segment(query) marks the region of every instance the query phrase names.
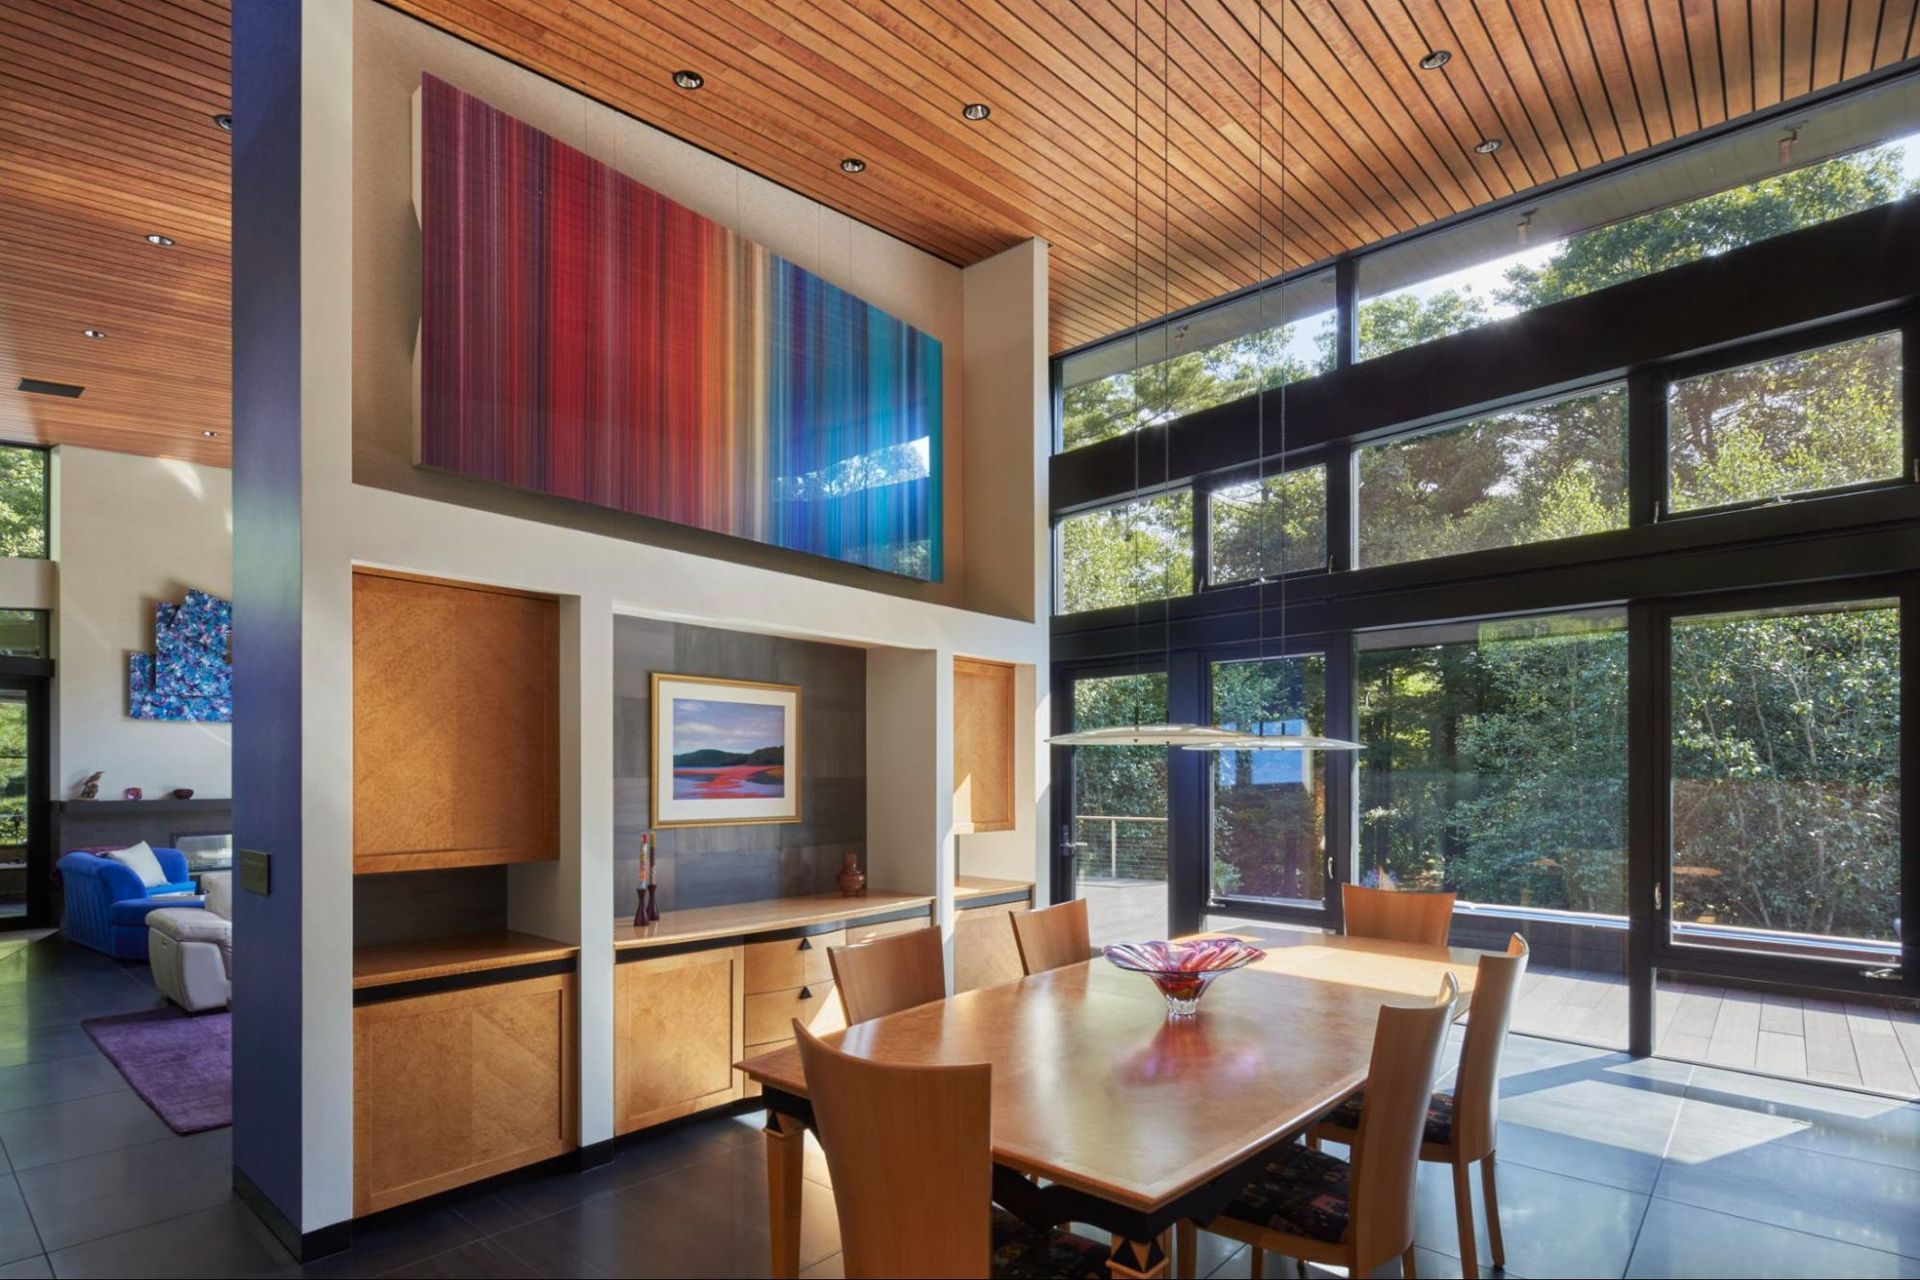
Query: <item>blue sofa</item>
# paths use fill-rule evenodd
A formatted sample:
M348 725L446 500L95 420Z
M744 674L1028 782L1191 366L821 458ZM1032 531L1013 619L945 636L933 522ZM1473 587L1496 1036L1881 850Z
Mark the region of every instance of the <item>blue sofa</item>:
M169 882L148 890L134 872L112 859L86 852L69 852L56 864L64 890L63 937L120 959L145 960L148 955L147 912L161 906L200 906L202 901L175 898L163 903L153 900L161 895L194 893L195 887L187 870L187 860L181 850L157 847L153 851Z

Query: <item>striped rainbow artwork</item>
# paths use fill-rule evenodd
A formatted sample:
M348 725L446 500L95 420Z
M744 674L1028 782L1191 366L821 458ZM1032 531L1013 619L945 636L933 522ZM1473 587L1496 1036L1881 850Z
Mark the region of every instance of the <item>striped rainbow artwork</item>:
M420 101L420 216L423 243L419 461L426 466L928 580L941 577L942 348L939 341L772 252L441 80L425 76Z

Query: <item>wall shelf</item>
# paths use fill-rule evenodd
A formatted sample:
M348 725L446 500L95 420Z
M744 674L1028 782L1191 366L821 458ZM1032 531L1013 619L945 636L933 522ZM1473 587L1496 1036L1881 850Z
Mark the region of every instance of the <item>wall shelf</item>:
M180 800L168 797L164 798L133 800L92 800L72 799L53 802L54 811L66 814L96 814L104 816L121 816L139 814L206 812L232 809L232 798L195 798Z

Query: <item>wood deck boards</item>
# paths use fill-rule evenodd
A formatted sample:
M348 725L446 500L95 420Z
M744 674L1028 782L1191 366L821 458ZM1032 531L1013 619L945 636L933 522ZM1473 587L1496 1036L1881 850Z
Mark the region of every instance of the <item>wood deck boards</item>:
M1909 1098L1920 1098L1920 1009L1895 1000L1849 999L1724 987L1708 982L1671 980L1657 986L1655 1010L1655 1054L1661 1056L1858 1088ZM1528 972L1512 1029L1519 1033L1623 1046L1627 1035L1627 988L1624 979L1542 968Z

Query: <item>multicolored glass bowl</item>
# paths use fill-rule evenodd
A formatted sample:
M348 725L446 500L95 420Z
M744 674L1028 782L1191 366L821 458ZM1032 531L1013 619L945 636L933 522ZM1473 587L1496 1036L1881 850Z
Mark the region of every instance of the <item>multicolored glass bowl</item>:
M1266 954L1262 949L1233 937L1211 937L1173 941L1153 941L1117 944L1103 948L1106 959L1120 969L1146 974L1166 1000L1170 1018L1187 1018L1196 1015L1199 1001L1216 978L1260 959Z

